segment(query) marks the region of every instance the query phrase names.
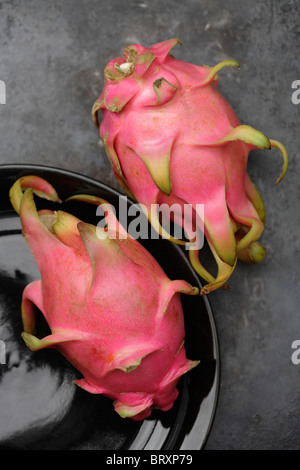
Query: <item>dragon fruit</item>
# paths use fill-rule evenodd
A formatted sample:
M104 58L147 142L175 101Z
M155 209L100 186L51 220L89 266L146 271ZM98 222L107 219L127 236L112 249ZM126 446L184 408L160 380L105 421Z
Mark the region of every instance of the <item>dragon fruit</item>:
M200 291L183 280L170 280L150 253L136 240L128 235L124 228L119 224L110 205L98 197L81 195L68 198L102 205L105 210L105 229L81 221L70 213L45 209L37 211L34 194L52 201L61 202L54 188L46 181L37 176L32 175L16 180L10 191L11 203L20 217L24 237L36 261L41 274L41 279L35 280L25 287L22 299L23 340L33 352L45 348L56 348L79 370L84 377L74 381L81 387L91 393L104 395L113 399L115 409L120 416L140 420L149 416L153 407L166 411L171 408L178 394L176 386L180 377L200 362L186 359L184 343L185 331L180 292L196 296ZM43 313L52 333L40 340L35 335L35 306Z
M137 44L126 47L123 56L110 61L104 71L104 89L94 105L92 113L95 124L99 127L98 110L102 111L100 133L115 176L129 196L139 202L146 211L152 226L163 236L179 244L187 244L186 239L191 241L197 228L204 234L216 262L217 274L213 275L203 266L199 258L199 246L189 250L189 256L194 269L208 283L202 287L201 294L206 294L220 287L226 288L226 282L232 273L238 259L251 263L257 263L264 259L265 249L258 241L264 228L265 212L263 201L247 172L248 155L251 150L277 147L283 155L283 167L277 183L283 178L287 168L288 158L285 147L279 142L268 138L261 132L248 125L241 124L230 105L217 89L218 79L217 73L225 66L240 67L236 60L226 60L214 66L197 66L177 59L170 55L170 50L181 41L175 38L145 48ZM162 224L158 212L151 211L151 206L160 206L165 204L180 208L173 213L173 222L183 225L185 237L179 239L171 235ZM193 207L193 219L185 222L182 215L186 204ZM204 215L196 209L201 203L204 207Z

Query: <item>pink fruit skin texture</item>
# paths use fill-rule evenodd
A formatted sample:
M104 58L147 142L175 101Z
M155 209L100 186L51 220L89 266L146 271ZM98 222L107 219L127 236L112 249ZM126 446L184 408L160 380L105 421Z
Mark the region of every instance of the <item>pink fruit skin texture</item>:
M100 133L115 176L126 192L151 212L151 204L191 204L195 210L193 225L205 226L203 230L218 267L216 277L212 276L201 264L197 249L189 251L191 263L202 278L207 282L200 293L205 294L220 287L226 287L225 283L233 271L238 259L251 263L258 263L265 257L265 249L257 242L264 228L265 214L263 201L249 177L246 170L249 151L255 149L277 147L283 155L283 168L277 183L283 178L287 168L287 151L280 142L268 139L264 134L247 125L241 125L232 108L217 89L218 79L217 72L226 66L240 67L236 60L226 60L213 67L194 65L177 59L170 55L170 50L181 41L175 38L145 48L137 44L126 47L123 56L110 61L104 71L105 82L103 91L93 107L92 113L95 124L99 126L98 111L102 111ZM151 224L165 237L164 230L157 218L151 214ZM204 217L197 213L197 204L204 204ZM178 223L183 223L180 216L173 218ZM188 234L192 227L184 226ZM172 239L177 243L185 243L181 240Z
M23 338L28 347L34 351L47 347L58 349L84 376L75 382L90 393L103 394L114 400L114 407L120 416L140 420L149 416L153 406L165 411L171 408L178 394L176 384L182 375L197 365L199 361L187 360L184 346L185 332L180 292L197 296L200 291L183 280L170 280L153 257L119 225L110 206L106 204L106 230L81 221L67 212L46 210L37 211L34 194L53 201L60 202L58 195L48 182L32 174L17 180L10 191L11 204L20 215L23 234L40 270L41 278L30 283L24 290L22 302ZM36 306L42 312L51 330L50 336L39 339L35 336L35 312ZM79 195L70 198L99 205L106 202L94 196ZM112 234L123 235L112 238Z

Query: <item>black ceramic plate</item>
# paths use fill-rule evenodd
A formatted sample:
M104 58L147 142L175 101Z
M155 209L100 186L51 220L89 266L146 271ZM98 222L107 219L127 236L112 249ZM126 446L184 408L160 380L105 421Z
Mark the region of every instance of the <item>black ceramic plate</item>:
M135 422L129 419L123 419L114 411L111 400L100 395L91 395L75 385L72 380L81 376L57 351L48 349L33 353L26 348L20 336L22 329L20 313L20 302L23 289L31 281L39 277L37 267L21 234L19 218L12 210L7 193L15 180L26 174L36 174L48 180L56 189L62 199L77 193L95 194L107 200L117 208L120 194L95 180L62 170L40 166L24 165L1 165L0 170L0 342L1 349L0 380L0 449L85 449L122 450L197 450L203 448L211 427L216 407L219 382L219 358L217 336L212 312L207 297L182 295L186 326L186 349L188 358L201 360L201 364L181 378L178 386L180 393L173 408L168 412L154 411L150 417L142 422ZM184 250L166 240L152 240L148 242L140 240L156 258L171 279L185 279L194 285L200 286L199 280L190 267ZM87 222L95 223L95 208L88 213L89 204L77 203L68 203L68 210ZM41 337L46 326L40 317L38 328Z

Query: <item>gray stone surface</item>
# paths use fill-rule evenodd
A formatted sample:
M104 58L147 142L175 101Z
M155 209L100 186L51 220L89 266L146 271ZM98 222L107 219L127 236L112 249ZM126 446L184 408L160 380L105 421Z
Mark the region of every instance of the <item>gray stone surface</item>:
M102 0L63 1L0 1L0 79L6 83L6 105L0 105L0 163L32 163L49 165L83 173L118 188L112 176L109 163L91 118L91 107L103 87L103 68L109 60L121 55L125 45L138 42L146 46L173 37L179 37L184 45L173 50L176 57L198 64L213 65L220 60L234 58L240 62L241 70L225 69L220 74L220 89L233 106L241 121L254 126L272 138L280 140L286 145L290 158L289 169L285 179L277 188L274 184L281 167L281 157L277 150L252 152L249 162L249 172L261 192L266 205L267 221L262 240L267 248L267 257L261 265L253 266L238 265L231 279L232 291L217 291L210 296L219 334L222 363L220 397L215 420L206 449L300 449L300 365L294 365L291 360L293 340L300 339L299 204L300 187L299 134L300 106L292 103L292 82L300 79L299 59L300 53L300 9L297 0L260 1L158 0Z

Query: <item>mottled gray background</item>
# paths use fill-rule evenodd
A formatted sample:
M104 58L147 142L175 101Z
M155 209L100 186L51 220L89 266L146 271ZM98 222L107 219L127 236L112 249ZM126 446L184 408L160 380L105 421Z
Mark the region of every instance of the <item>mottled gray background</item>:
M299 60L300 56L300 3L295 0L264 1L158 0L104 0L0 1L0 79L5 81L7 90L6 105L0 105L0 163L33 163L49 165L79 172L118 188L111 174L110 166L91 118L91 106L100 93L103 83L103 68L110 59L121 55L125 45L138 42L146 46L174 37L179 37L184 45L173 50L176 57L198 64L212 65L224 59L235 58L240 62L241 70L227 69L220 73L220 89L233 106L241 121L257 128L286 145L290 158L289 169L285 179L277 188L274 183L281 170L281 156L277 150L252 152L249 162L249 172L260 190L266 204L267 220L262 240L267 248L267 257L261 265L253 266L238 265L231 279L232 291L217 291L210 296L219 334L222 364L219 404L206 449L300 449L300 367L291 362L291 343L300 337L299 278L299 195L300 191L299 134L300 105L294 105L291 100L293 80L300 80Z

